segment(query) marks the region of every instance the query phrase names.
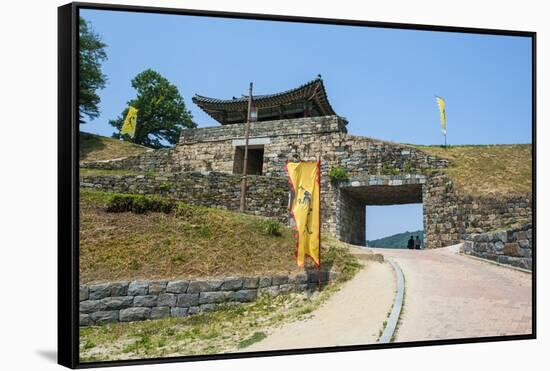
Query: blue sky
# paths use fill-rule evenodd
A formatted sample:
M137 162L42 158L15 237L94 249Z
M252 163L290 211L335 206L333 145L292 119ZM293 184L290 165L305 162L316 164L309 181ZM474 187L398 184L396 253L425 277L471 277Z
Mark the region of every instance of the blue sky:
M223 99L246 94L249 82L253 80L256 94L274 93L298 86L321 74L332 106L339 115L349 119L348 131L353 134L406 143L425 144L441 144L442 140L434 94L444 97L447 104L448 144L531 143L531 40L521 37L462 34L440 32L384 29L344 26L304 24L90 10L82 10L81 15L88 20L107 45L108 60L102 65L109 82L101 92L100 117L82 126L83 131L110 136L114 130L107 122L117 117L135 95L129 81L136 75L149 67L156 70L176 85L199 126L216 126L215 122L190 101L194 93ZM383 236L396 229L389 226L380 230Z
M366 240L372 240L407 231L413 232L423 229L423 217L422 204L406 204L402 205L378 206L366 206Z

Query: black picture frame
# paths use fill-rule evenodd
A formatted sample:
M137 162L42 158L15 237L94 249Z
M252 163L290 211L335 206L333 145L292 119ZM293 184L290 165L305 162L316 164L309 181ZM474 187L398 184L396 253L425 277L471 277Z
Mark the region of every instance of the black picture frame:
M537 275L536 206L536 101L537 97L536 80L537 69L536 62L536 32L524 31L395 23L309 17L227 12L89 3L77 3L68 4L58 8L58 363L69 368L82 368L180 362L317 353L379 349L503 341L536 339L537 319L536 307L537 301L536 291ZM78 76L78 18L80 9L89 9L130 12L201 16L274 21L339 25L462 33L529 37L532 43L532 157L533 171L532 176L533 194L532 301L532 334L406 342L396 343L269 351L146 359L79 363L79 239L79 207L78 200L79 178L78 155L79 151Z

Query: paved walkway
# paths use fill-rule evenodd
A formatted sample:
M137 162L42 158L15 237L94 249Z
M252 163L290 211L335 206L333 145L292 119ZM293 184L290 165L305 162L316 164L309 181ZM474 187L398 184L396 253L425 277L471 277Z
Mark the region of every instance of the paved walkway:
M365 262L365 267L350 281L345 283L339 291L331 296L327 302L313 313L311 317L305 320L297 321L269 330L267 338L245 349L247 351L275 350L364 344L375 343L391 308L396 290L394 273L389 263Z
M371 249L395 260L400 266L405 276L405 306L395 342L444 339L520 334L531 334L531 275L508 268L497 266L456 254L446 249L429 250L383 249Z

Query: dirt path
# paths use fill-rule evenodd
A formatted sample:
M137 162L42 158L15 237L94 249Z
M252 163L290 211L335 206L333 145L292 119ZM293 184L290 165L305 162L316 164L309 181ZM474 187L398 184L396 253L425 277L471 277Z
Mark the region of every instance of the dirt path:
M395 292L395 279L393 270L389 264L370 261L365 263L365 267L350 281L344 284L341 289L307 319L286 324L280 327L269 330L267 338L243 350L247 351L255 351L306 348L351 345L375 343L391 308Z
M520 334L529 334L531 330L531 275L508 268L494 265L456 254L446 249L428 250L371 249L395 260L400 266L405 276L405 304L395 342L444 339Z

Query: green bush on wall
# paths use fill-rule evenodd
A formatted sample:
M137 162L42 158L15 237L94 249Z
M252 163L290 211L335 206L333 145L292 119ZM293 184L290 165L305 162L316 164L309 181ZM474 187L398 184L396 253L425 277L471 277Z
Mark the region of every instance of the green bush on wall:
M331 167L328 174L331 179L335 181L341 180L345 180L349 179L347 171L345 168L336 166L337 167Z
M262 230L266 235L279 236L281 235L282 226L281 223L275 220L267 219L260 221L260 225Z

